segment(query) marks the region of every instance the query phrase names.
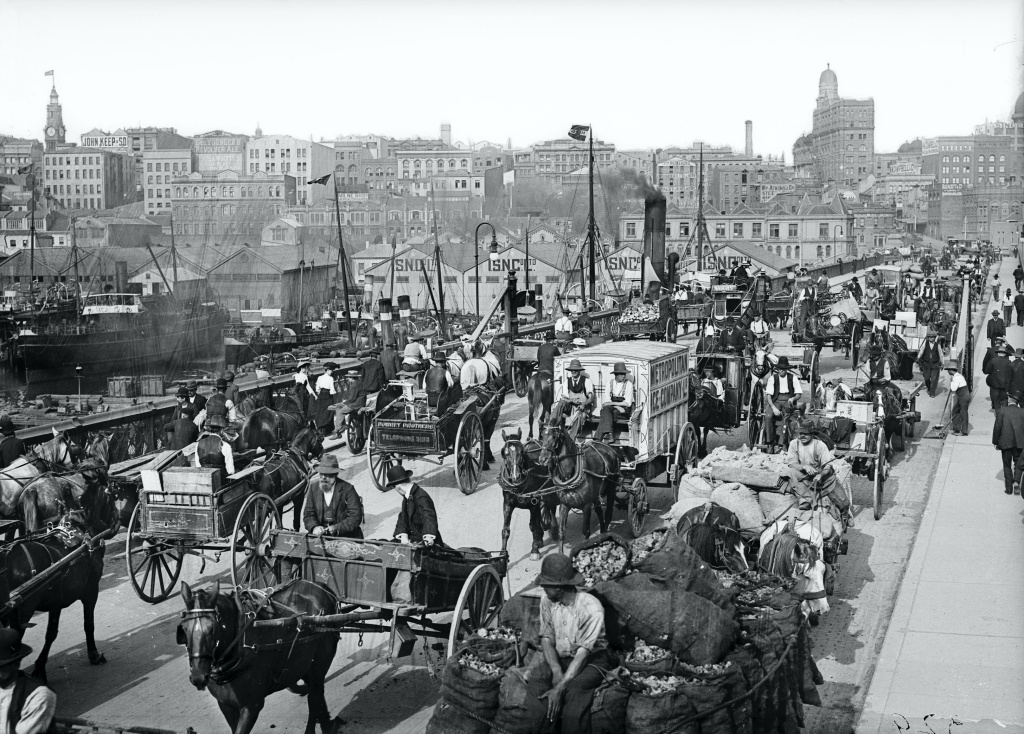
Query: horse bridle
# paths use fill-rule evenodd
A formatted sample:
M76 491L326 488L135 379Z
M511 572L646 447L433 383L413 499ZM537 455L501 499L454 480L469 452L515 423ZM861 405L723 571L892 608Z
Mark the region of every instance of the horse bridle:
M59 454L53 459L48 459L41 456L36 452L36 446L30 447L29 452L34 458L51 468L62 464L65 459L70 460L73 464L73 458L71 452L70 441L62 438L57 445L62 445L64 450L63 454Z

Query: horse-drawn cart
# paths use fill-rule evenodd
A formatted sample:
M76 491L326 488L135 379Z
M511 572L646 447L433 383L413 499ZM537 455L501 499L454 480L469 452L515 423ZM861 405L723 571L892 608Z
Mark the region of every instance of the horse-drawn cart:
M408 459L424 459L434 456L439 464L449 455L455 455L455 478L464 494L472 494L477 488L486 458L486 440L485 423L494 424L504 396L503 391L474 388L451 405L446 405L442 394L437 407L430 406L425 392L419 391L407 383L393 382L392 386L403 391L373 417L366 448L367 461L373 483L381 491L385 491L387 470L395 463Z
M432 546L400 544L392 541L339 539L275 529L269 535L269 556L275 584L290 576L324 584L338 597L341 607L336 614L304 617L301 624L305 628L336 632L373 633L390 633L390 657L401 657L410 654L417 635L447 640L449 656L455 651L459 643L477 630L495 626L504 598L502 583L508 571L508 553Z
M196 555L205 560L219 561L222 553L231 552L231 582L236 586L264 587L270 582L266 554L271 530L281 526L281 513L291 503L294 513L299 511L307 481L303 473L297 483L276 497L258 491L265 465L261 459L221 481L220 470L191 467L182 451L165 451L149 457L140 463L111 472L111 482L128 486L128 491L138 491L138 501L128 523L125 558L132 587L143 601L155 604L165 600L173 592L186 555Z
M518 339L512 343L508 352L514 392L519 398L526 397L530 377L536 368L538 348L543 342L539 340L530 340Z

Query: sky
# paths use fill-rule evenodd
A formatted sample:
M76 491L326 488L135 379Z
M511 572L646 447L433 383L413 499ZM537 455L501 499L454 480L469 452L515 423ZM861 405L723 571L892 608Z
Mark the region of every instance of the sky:
M592 124L597 138L623 149L686 145L696 140L744 149L744 120L752 119L755 154L792 157L792 142L810 129L820 73L828 63L837 74L840 96L875 99L876 152L887 152L916 137L968 134L984 120L1007 119L1024 85L1024 0L784 0L775 2L723 0L529 0L498 2L458 0L176 0L0 0L0 27L4 28L0 133L41 139L53 68L69 142L96 127L109 132L132 125L173 127L186 136L218 129L252 135L259 124L263 131L319 140L350 134L437 138L441 122L450 123L455 141L525 145L564 136L571 124Z

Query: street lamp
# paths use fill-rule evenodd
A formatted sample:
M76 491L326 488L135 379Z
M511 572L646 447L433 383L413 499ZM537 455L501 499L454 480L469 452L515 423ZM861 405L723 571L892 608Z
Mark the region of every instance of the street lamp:
M844 229L842 225L836 224L833 228L833 256L837 258L838 254L836 240L836 231L839 230L840 232Z
M496 237L496 231L493 225L487 221L479 223L475 230L474 266L475 284L476 316L478 323L480 318L479 269L479 232L481 227L488 226L492 229L492 238L489 251L489 259L493 261L497 259L498 249L498 243Z

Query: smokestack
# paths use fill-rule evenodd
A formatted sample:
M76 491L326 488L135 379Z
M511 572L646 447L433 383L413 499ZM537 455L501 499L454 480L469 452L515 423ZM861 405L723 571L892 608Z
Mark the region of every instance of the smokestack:
M445 123L440 125L440 135L442 143L447 146L451 146L451 124Z
M645 197L644 249L651 262L652 267L662 284L667 285L668 281L665 271L665 255L666 199L660 190L651 190Z
M384 345L395 342L395 337L394 326L392 320L392 302L390 298L379 298L379 308L381 328L381 337Z
M117 293L124 293L127 291L128 279L128 265L126 261L115 261L115 285Z
M664 286L670 290L674 289L679 258L680 260L680 254L673 252L668 255L667 276L668 281Z
M745 155L748 159L753 157L752 127L752 121L748 119L745 123Z

